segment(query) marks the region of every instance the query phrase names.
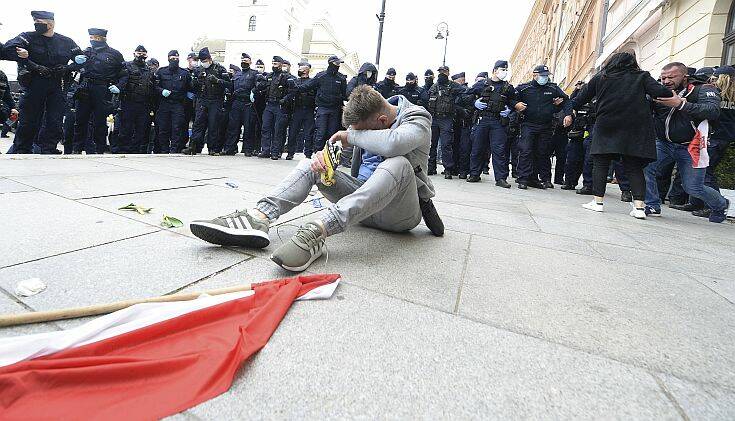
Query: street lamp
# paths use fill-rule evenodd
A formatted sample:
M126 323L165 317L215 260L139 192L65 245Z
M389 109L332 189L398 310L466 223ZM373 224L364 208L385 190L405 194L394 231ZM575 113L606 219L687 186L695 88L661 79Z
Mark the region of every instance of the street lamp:
M378 19L379 23L379 29L377 49L376 57L376 61L375 63L376 67L379 66L381 52L382 42L383 29L386 15L385 12L386 0L382 0L382 6L380 14L376 14L376 18Z
M445 41L444 53L442 65L446 67L446 56L449 33L448 26L446 22L442 22L437 25L437 34L434 39L440 40L444 39Z

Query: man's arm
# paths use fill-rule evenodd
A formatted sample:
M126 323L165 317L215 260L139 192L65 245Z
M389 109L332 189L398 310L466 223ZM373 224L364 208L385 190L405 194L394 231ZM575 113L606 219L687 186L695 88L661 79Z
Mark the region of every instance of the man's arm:
M698 121L705 120L713 121L719 119L720 113L720 109L721 97L716 87L712 85L701 85L696 103L686 102L681 109L689 114L693 119Z
M422 110L414 115L405 118L401 124L395 129L373 130L348 130L348 143L375 154L388 158L402 156L422 146L430 145L431 141L431 120L427 111Z

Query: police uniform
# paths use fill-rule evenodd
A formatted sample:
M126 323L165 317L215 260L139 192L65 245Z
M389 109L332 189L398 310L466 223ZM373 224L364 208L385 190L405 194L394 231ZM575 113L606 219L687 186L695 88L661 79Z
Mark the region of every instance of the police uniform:
M261 78L257 86L258 92L266 98L266 106L262 118L261 145L261 151L258 158L266 158L270 157L274 160L280 159L283 146L285 142L286 129L288 122L288 115L284 113L281 107L282 102L288 93L288 85L289 77L287 73L283 72L280 64L278 67L274 67L272 72ZM272 61L282 64L284 60L278 56L274 56Z
M447 173L447 178L451 178L451 172L455 170L455 165L453 158L453 121L456 110L456 102L459 95L465 92L465 87L453 81L449 80L448 76L441 74L439 80L429 89L426 109L432 114L432 139L429 159L428 164L428 175L435 175L437 170L437 148L441 146L441 153L443 160L443 164ZM442 76L446 76L446 81Z
M233 85L232 93L233 98L228 125L224 153L232 156L238 152L237 144L239 140L241 130L243 130L243 139L242 152L247 156L251 156L255 148L255 140L253 137L256 116L252 100L253 96L253 91L257 82L258 74L256 70L248 68L244 68L235 72L232 83ZM243 54L242 59L250 58L247 54Z
M225 89L230 82L229 74L223 66L213 61L208 69L201 66L194 72L193 85L197 96L195 117L190 144L186 152L192 154L201 152L205 141L205 133L207 147L210 154L218 154L222 149L223 145L219 143L219 133L225 96ZM199 60L212 59L207 46L199 51Z
M51 37L44 36L43 32L22 32L3 46L1 55L8 60L18 61L19 67L19 81L23 87L23 92L19 107L19 120L13 146L14 153L31 153L34 141L39 135L42 120L45 116L47 128L54 133L62 133L62 118L64 111L64 95L62 89L62 78L69 71L79 67L75 64L67 65L74 57L82 54L81 48L71 39L55 32ZM55 138L46 138L42 135L39 139L42 153L56 153L56 143L61 139ZM34 11L30 13L34 19L54 19L54 13L42 11ZM22 48L28 51L29 57L25 60L17 56L16 48ZM21 69L25 70L25 76L21 76Z
M297 87L299 92L315 91L316 116L314 140L314 151L321 150L328 139L340 129L342 109L347 96L347 83L346 76L338 71L339 67L334 65L344 63L336 56L330 56L328 60L329 65L328 69L319 73L313 78ZM312 150L306 149L304 153L310 154Z
M178 152L182 141L182 127L185 123L185 103L187 99L187 94L192 90L191 77L189 72L179 66L179 61L169 62L168 66L162 67L156 72L155 83L155 90L160 101L156 116L157 137L156 142L160 151L174 153ZM168 53L168 57L179 55L177 50L173 50ZM164 92L171 92L165 97Z
M290 81L293 88L287 97L288 106L292 111L292 116L288 136L287 159L292 158L296 152L300 152L305 151L307 157L311 157L314 150L315 104L315 94L313 90L299 91L298 87L302 86L311 80L308 73ZM300 63L299 66L305 66L312 67L308 63Z
M154 74L151 68L145 63L145 56L125 64L123 74L117 85L121 92L120 128L117 152L139 154L144 146L148 144L147 138L150 121L151 102L154 92ZM143 46L138 46L135 52L147 52ZM164 152L168 152L167 148Z
M106 148L107 118L113 111L111 86L117 83L124 65L124 58L120 52L108 46L106 42L90 41L94 44L83 52L87 59L81 70L80 86L77 92L77 103L74 142L74 149L81 150L87 138L89 121L93 122L93 136L96 147L96 153L104 153ZM88 30L89 35L96 35L106 37L107 31L103 29L92 28Z
M517 86L516 93L516 100L527 104L527 108L522 112L521 137L518 145L519 155L518 183L520 187L530 186L545 188L551 184L551 164L550 160L554 113L561 108L553 104L554 98L568 99L568 97L557 85L550 82L542 86L535 80ZM549 73L547 66L539 66L533 71L547 77Z
M375 89L380 92L383 97L387 99L397 94L401 87L393 80L387 78L387 76L396 76L396 70L390 67L386 73L386 77L383 81L379 82L375 85Z
M423 88L419 87L417 83L417 79L416 75L412 73L408 73L406 76L406 84L397 91L397 95L401 95L407 98L413 104L421 106L425 106L424 99L424 95Z

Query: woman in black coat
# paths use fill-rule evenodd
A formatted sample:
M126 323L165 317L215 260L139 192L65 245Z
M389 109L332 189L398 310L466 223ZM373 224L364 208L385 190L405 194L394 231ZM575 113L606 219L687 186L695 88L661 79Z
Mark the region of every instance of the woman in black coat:
M584 208L599 212L603 212L603 197L605 193L608 171L612 160L621 159L630 182L635 207L630 215L640 219L645 219L645 179L643 169L647 164L656 160L656 138L650 104L650 98L667 98L673 96L672 92L652 78L650 74L640 69L633 54L627 53L615 53L603 67L565 108L567 116L564 121L565 127L572 124L572 112L597 97L596 121L592 135L591 153L593 157L593 184L594 200L583 205Z

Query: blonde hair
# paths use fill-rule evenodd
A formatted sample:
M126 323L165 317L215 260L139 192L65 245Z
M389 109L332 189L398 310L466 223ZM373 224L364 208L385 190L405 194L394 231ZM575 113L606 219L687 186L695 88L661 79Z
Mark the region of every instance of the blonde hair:
M720 88L722 98L724 101L733 102L735 101L735 83L729 75L723 74L721 76L720 74L715 82L715 84L719 90Z
M382 95L377 91L368 85L360 85L354 89L350 95L347 103L344 107L342 121L344 127L348 127L365 120L381 111L385 108L386 102Z

